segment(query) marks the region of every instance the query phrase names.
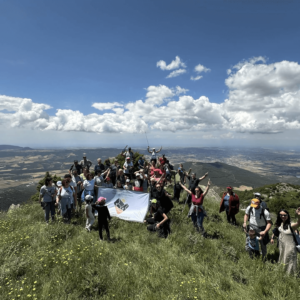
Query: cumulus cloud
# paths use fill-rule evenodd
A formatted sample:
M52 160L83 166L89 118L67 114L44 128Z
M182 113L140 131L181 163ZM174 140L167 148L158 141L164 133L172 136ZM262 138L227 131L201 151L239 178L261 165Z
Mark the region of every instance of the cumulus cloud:
M180 68L186 68L186 65L181 61L179 56L176 56L175 60L173 60L168 66L165 61L162 60L158 61L156 65L162 70L168 70L168 71Z
M187 72L186 71L185 69L179 69L177 70L176 70L170 73L166 78L171 78L176 77Z
M207 72L212 71L208 68L207 68L204 66L200 64L199 64L196 66L195 67L194 71L198 73Z
M200 80L203 76L200 75L195 77L194 78L192 75L190 79L194 81Z
M96 103L92 104L92 108L93 107L101 111L103 110L107 110L112 109L116 107L122 107L123 105L117 102L109 102L107 103Z
M145 98L122 105L118 102L108 103L93 103L93 107L99 110L99 112L86 115L79 111L61 109L57 109L55 115L49 116L46 111L51 108L48 104L36 103L29 99L18 98L6 96L0 96L0 120L2 127L20 127L44 130L96 132L131 133L136 133L150 130L171 131L201 131L206 137L215 136L212 132L225 131L227 135L217 135L221 138L230 139L235 137L234 133L262 133L267 134L283 132L287 130L300 129L300 65L296 62L284 61L268 64L264 58L260 57L243 61L234 66L225 81L228 88L228 98L220 103L212 103L207 96L193 97L187 94L188 90L178 86L172 88L164 85L146 87ZM108 109L112 111L104 112Z

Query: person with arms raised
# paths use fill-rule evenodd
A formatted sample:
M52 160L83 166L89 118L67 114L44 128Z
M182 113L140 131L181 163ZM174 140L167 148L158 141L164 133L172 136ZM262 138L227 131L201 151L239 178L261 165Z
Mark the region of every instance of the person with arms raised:
M150 148L149 145L147 149L148 151L151 155L151 162L154 161L156 165L157 161L157 156L156 154L160 152L162 149L162 145L161 147L157 152L154 147L151 152L149 149Z

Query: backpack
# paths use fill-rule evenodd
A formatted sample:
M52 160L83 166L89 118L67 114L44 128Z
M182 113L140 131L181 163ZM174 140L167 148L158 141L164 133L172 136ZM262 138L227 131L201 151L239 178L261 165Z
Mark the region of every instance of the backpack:
M263 207L260 215L260 220L262 216L263 217L267 225L267 221L265 217L265 210L266 210L268 209L263 209ZM249 214L249 219L251 215L251 212L253 215L253 207L250 207Z

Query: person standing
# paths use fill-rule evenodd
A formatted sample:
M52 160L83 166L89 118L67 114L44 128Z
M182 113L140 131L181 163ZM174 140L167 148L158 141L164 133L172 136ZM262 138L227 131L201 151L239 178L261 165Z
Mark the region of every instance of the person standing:
M185 179L185 175L181 168L178 168L177 174L175 175L174 184L174 200L178 202L179 202L181 190L182 190L182 184L185 184L184 179Z
M78 165L78 160L74 160L74 164L71 166L69 170L70 172L74 170L75 169L77 170L77 174L80 175L82 172L82 167L79 163Z
M92 206L98 213L98 223L99 235L100 241L103 241L103 237L102 233L103 227L106 231L106 232L108 240L110 240L110 234L108 224L108 220L111 220L111 217L108 209L105 205L106 198L102 197L99 197L99 198L95 204L92 204Z
M227 191L223 193L222 200L221 200L219 213L223 212L224 210L226 211L227 219L228 223L233 223L231 224L236 225L236 220L235 216L239 211L239 199L238 195L234 193L232 188L233 187L229 186L227 187Z
M91 202L93 199L94 198L90 195L87 195L85 198L86 205L85 206L85 211L87 219L86 222L86 227L85 227L88 232L92 231L91 230L91 228L95 221L94 214L93 216Z
M101 158L98 158L97 161L97 165L95 165L94 170L95 174L99 174L98 173L99 170L102 174L104 172L105 168L105 167L102 163L102 162Z
M130 157L126 157L126 160L123 165L124 173L127 176L131 179L131 174L133 170L133 163L131 161Z
M300 225L300 207L296 209L296 214L298 218L297 223L291 223L291 219L288 210L282 210L278 213L277 218L275 225L278 231L279 249L279 258L278 262L285 265L286 272L290 274L296 274L297 268L297 256L296 243L298 244L295 237L294 232ZM271 240L271 244L275 243L274 242L274 234Z
M257 192L255 194L254 192L254 197L257 198L260 202L260 206L263 208L268 210L267 203L264 201L262 201L261 194Z
M194 189L198 186L200 182L208 176L208 172L201 177L200 178L196 178L196 173L191 173L191 175L187 174L186 173L186 177L189 181L189 185L188 189L194 192ZM188 194L187 203L190 208L191 205L191 196L192 195ZM191 170L192 169L189 169L189 173Z
M251 205L247 207L246 212L245 210L244 222L243 226L245 229L247 225L247 221L249 221L249 226L255 230L257 235L262 237L263 238L259 241L261 245L262 257L265 260L267 253L267 245L270 241L268 233L272 225L271 218L269 212L261 207L260 206L260 201L255 198L251 200Z
M89 170L92 165L92 162L91 161L87 159L86 153L83 153L83 160L80 161L79 165L81 165L82 169L87 168Z
M61 214L63 217L67 217L68 221L69 224L71 220L71 204L75 198L76 197L74 189L70 186L70 181L72 181L68 178L67 178L62 181L62 187L59 189L58 194L58 198L60 202L61 210ZM76 201L75 204L76 206Z
M40 204L43 197L43 207L45 211L45 220L48 225L49 222L49 215L51 211L51 215L52 221L54 221L55 211L55 204L56 190L55 186L52 185L53 181L52 178L48 177L45 181L45 185L42 186L40 190L39 200Z
M157 153L159 153L162 149L162 145L161 147L157 152L154 147L153 149L152 147L152 151L149 150L150 146L149 148L149 145L147 149L148 151L151 155L151 161L154 161L155 165L157 162Z

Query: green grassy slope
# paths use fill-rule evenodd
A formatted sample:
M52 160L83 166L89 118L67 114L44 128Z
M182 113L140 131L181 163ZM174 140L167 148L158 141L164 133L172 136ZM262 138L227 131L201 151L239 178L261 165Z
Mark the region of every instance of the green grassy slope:
M204 226L210 238L205 239L194 231L192 224L187 217L187 207L181 215L182 205L176 205L170 214L172 221L172 234L165 240L147 231L145 225L114 219L110 222L111 237L115 239L112 243L98 241L98 231L87 233L85 229L85 218L73 218L73 224L68 225L58 221L48 226L44 224L42 208L36 203L24 205L20 209L4 214L0 213L0 299L156 299L299 299L300 290L297 278L285 274L281 266L268 262L264 264L259 260L250 260L244 249L245 238L242 229L226 224L224 214L218 215L218 204L208 195L205 200L205 206L209 216L204 222ZM276 256L276 246L269 246L269 256ZM243 214L239 213L238 220L241 224ZM183 194L181 200L186 199Z

